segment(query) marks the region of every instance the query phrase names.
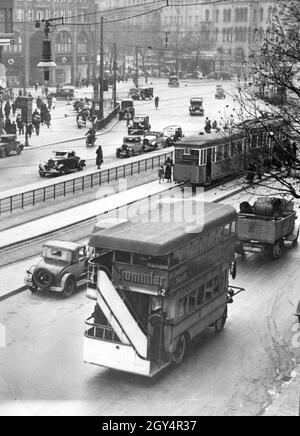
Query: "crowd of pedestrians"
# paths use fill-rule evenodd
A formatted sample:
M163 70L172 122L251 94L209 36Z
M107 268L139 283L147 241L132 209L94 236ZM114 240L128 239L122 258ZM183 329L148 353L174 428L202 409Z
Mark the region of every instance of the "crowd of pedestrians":
M17 135L21 136L27 133L30 138L34 132L38 137L40 134L40 128L42 124L50 128L51 124L51 112L55 110L56 102L56 98L50 95L47 87L45 86L40 87L38 83L33 86L37 95L40 90L41 94L34 98L30 91L24 89L20 89L16 93L11 89L2 93L2 106L0 114L0 118L2 122L2 133ZM31 114L27 114L27 124L26 121L26 110L23 109L23 114L22 111L22 97L32 97L32 106L34 109Z

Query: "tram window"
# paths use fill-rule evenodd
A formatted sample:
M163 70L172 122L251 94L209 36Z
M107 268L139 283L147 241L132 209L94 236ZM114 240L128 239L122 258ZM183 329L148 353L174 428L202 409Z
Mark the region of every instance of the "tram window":
M222 160L222 147L220 146L217 147L216 160L217 162Z
M189 304L188 302L189 306L188 308L189 312L190 312L194 310L196 306L196 302L197 296L196 291L193 291L189 296Z
M205 302L206 302L212 299L213 295L213 280L208 281L205 287Z
M115 254L115 261L117 262L130 264L131 262L131 254L126 252L120 251L116 251Z
M214 280L214 294L218 294L220 291L220 277L216 277Z
M246 139L242 139L244 140L240 140L236 142L236 149L237 154L242 154L243 148L246 149L247 147L247 143Z
M180 263L180 251L179 249L175 251L171 254L170 262L171 266L174 266Z
M230 144L230 156L232 157L236 154L237 154L236 148L237 142Z
M215 163L216 161L216 147L213 147L212 150L212 162Z
M201 150L201 156L200 165L205 165L207 162L207 149L203 149L205 150Z
M204 301L204 285L202 285L202 286L198 288L197 300L197 304L198 306L203 305Z
M224 226L224 238L226 238L230 236L231 234L231 224L228 224Z
M225 144L224 147L224 159L230 158L229 157L229 144Z
M189 259L191 256L191 245L189 244L187 245L183 247L182 246L181 253L181 261L183 261Z
M191 154L191 150L189 148L185 148L183 151L183 155L186 156L190 156Z

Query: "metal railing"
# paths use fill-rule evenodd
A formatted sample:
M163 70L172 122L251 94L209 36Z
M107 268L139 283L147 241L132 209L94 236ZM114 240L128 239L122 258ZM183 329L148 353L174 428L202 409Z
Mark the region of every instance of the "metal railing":
M144 159L121 165L117 165L108 169L62 181L57 182L50 185L46 185L32 190L26 191L0 199L0 216L14 213L28 208L37 206L59 198L63 198L97 188L103 184L117 181L138 174L153 170L163 164L168 156L173 157L173 152L170 151Z
M100 130L106 127L119 113L120 109L120 105L117 105L112 111L109 115L102 119L97 121L95 126L96 130Z
M111 327L90 323L92 322L86 322L86 327L85 336L86 336L93 339L97 339L104 340L117 343L121 343L121 341L117 335ZM90 317L88 321L91 319Z

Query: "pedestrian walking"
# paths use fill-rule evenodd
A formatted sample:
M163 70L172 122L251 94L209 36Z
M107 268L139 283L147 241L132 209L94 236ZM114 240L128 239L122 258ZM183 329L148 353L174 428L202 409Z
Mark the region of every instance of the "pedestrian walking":
M45 122L48 128L48 130L51 124L51 115L49 111L48 111L45 116Z
M11 107L9 101L7 101L5 105L4 110L6 118L8 118L10 114L11 110Z
M99 145L96 151L96 164L98 169L100 169L102 164L103 164L103 152L102 147L103 146Z
M36 135L39 136L40 131L41 117L37 110L35 110L33 114L32 119L33 123L32 123L35 129Z
M6 119L4 127L4 129L7 134L11 134L12 132L12 125L9 115Z
M24 121L23 123L21 114L18 114L16 120L18 130L19 134L19 135L23 135L24 133Z
M55 95L52 99L52 109L55 110L56 103L56 99Z
M157 95L155 98L155 108L158 109L159 103L159 98Z
M163 180L164 182L165 174L165 173L163 165L161 165L158 170L158 175L159 183L160 185Z
M168 157L165 162L164 167L165 165L165 178L167 181L167 183L171 183L172 181L172 169L174 165L173 160L169 157Z
M206 117L206 122L205 127L204 129L207 134L210 134L211 132L212 125L211 127L211 121L207 118Z
M51 111L52 107L52 103L53 101L51 96L48 96L47 100L48 102L48 110Z

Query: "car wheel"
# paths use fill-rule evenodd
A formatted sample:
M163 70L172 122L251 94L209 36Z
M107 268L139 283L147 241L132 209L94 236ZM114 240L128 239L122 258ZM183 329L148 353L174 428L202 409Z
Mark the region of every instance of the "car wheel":
M282 240L281 240L279 241L278 241L274 244L272 252L272 255L274 259L280 259L283 253L284 244Z
M187 338L185 334L182 334L177 341L175 349L172 355L172 361L173 365L178 366L181 364L185 356L187 349Z
M59 175L62 176L66 175L67 173L66 167L65 169L64 167L60 169L60 171Z
M54 278L50 272L43 268L38 268L40 269L37 269L34 275L34 280L37 286L43 290L44 290L50 287L52 283Z
M7 153L5 149L2 149L0 152L0 158L6 158L7 157Z
M71 275L67 277L64 284L62 293L64 297L65 298L69 298L73 295L76 290L77 286L76 287L76 282L75 278Z
M78 166L78 171L80 171L78 172L83 171L84 167L83 163L80 163Z
M45 173L44 173L40 171L39 170L39 174L41 178L44 178L45 177Z
M228 312L227 311L227 306L226 308L223 315L220 319L215 322L214 326L215 330L217 333L221 332L224 328L227 320L227 316Z
M17 150L17 155L21 155L22 151L22 147L18 147Z
M38 290L38 288L36 287L31 286L29 287L28 288L31 293L36 293Z

